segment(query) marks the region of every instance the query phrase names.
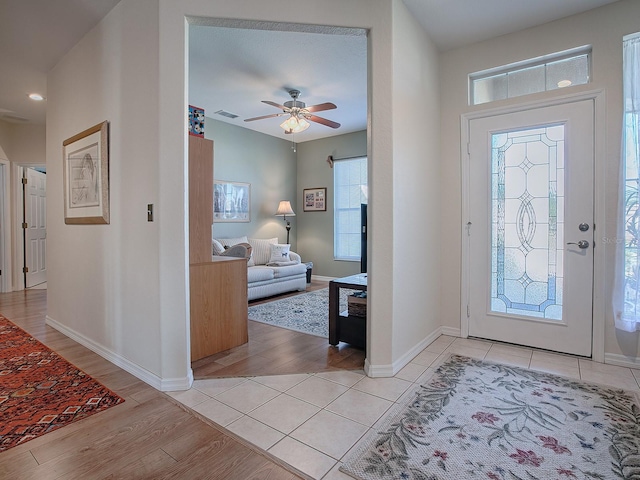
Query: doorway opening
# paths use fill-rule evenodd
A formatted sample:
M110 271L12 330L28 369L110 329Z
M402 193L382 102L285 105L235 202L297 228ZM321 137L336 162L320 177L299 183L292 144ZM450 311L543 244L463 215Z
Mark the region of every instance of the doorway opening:
M287 135L277 126L283 119L265 120L246 124L241 120L263 113L275 117L272 103L271 110L264 112L259 111L260 100L287 100L291 89L300 90L307 104L334 101L332 91L339 91L323 76L343 77L336 71L354 61L343 61L338 65L329 65L321 69L322 75L314 75L314 68L325 59L323 55L312 55L314 41L328 48L342 37L346 40L358 39L364 64L361 74L362 82L352 82L354 86L348 93L349 97L367 96L367 36L365 30L262 22L247 26L248 22L210 18L200 18L189 26L189 103L204 108L197 96L196 73L208 68L224 72L222 77L213 70L207 77L211 90L228 91L228 83L241 81L241 97L248 97L251 92L259 91L265 86L271 90L246 107L246 112L211 111L206 109L207 123L205 129L214 128L222 132L235 145L227 145L223 141L204 135L214 140L214 178L250 183L253 203L251 223L214 223L212 237L219 238L248 236L253 238L276 237L282 229L281 224L273 215L278 202L284 198L294 200L298 216L292 232L292 242L301 248L318 243L318 237L308 239L306 245L302 225L303 210L300 198L303 187L318 184L328 184L333 181L332 171L325 162L319 163L330 179L317 180L307 179L300 186L295 173L298 156L304 155L303 140L305 136L323 131L324 125L312 125L305 133ZM256 164L269 155L266 151L260 151L258 155L245 155L247 166L234 150L253 143L242 140L242 129L254 138L258 132L275 137L271 142L280 137L281 153L272 157L280 163L262 171ZM220 66L220 62L207 66L202 64L206 57L201 55L202 42L215 39L215 48L208 50L234 59L240 71L235 74ZM267 72L260 71L261 48L270 42L272 50L280 52L278 62L286 60L287 66L271 63ZM312 340L297 332L288 344L286 354L310 352ZM212 356L219 365L210 365L211 376L217 376L215 370L221 371L220 365L243 356L240 351L216 354ZM264 362L246 360L247 367L241 375L264 374ZM327 338L324 348L313 347L315 357L328 359L331 355ZM348 156L330 143L324 155ZM277 327L270 327L276 329L267 335L273 337L288 336ZM286 36L287 40L284 48L273 48L274 38L281 42ZM350 109L349 101L338 100L338 108ZM301 361L298 365L299 372L308 371L309 364ZM264 350L261 354L269 356L277 351L285 352L283 346L272 351ZM307 290L327 287L327 276L323 286L312 283ZM365 107L362 130L366 136L367 124ZM282 166L283 158L289 158L293 168ZM259 131L266 125L273 129L273 134ZM353 262L354 269L353 274L360 272L359 262ZM202 378L197 372L199 363L192 365L196 378ZM344 48L335 47L331 52L345 52ZM228 113L244 115L234 120ZM302 261L318 260L307 255ZM366 157L366 142L361 142L365 149L361 154ZM263 327L256 325L255 331L263 332ZM191 35L198 30L197 42ZM253 181L250 175L263 175ZM272 203L274 211L266 214ZM357 132L341 130L340 134ZM296 53L295 48L303 48L302 52ZM192 50L196 43L200 51ZM267 364L276 365L272 358ZM324 230L331 232L331 225ZM245 345L244 349L256 349ZM364 356L358 368L363 366ZM284 188L278 187L281 180ZM333 275L340 277L348 273ZM322 98L309 98L314 95ZM331 139L318 137L325 141Z

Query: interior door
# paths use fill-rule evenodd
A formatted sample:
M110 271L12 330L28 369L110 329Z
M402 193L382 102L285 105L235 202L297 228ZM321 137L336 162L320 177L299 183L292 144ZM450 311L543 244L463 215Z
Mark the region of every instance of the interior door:
M25 262L28 269L26 276L26 284L27 288L46 282L46 174L30 168L26 168L27 182L25 196L25 222L28 226L25 230Z
M590 357L592 342L592 298L594 231L594 107L592 99L471 120L469 126L469 176L470 180L469 235L469 335Z

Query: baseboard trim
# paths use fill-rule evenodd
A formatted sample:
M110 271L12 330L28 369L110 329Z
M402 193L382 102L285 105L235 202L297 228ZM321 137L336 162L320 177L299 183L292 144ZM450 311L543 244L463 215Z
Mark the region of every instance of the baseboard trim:
M167 391L186 390L190 388L193 382L193 373L190 367L186 377L168 378L164 379L152 373L140 366L83 335L69 328L47 315L45 319L45 323L63 334L131 374L158 390L163 391Z
M326 281L328 282L335 279L337 277L330 277L324 276L312 275L312 280L322 281Z
M459 336L461 330L450 327L439 327L435 330L401 357L391 364L381 365L372 365L367 357L365 360L364 370L368 377L391 377L398 373L403 368L425 348L442 335Z
M629 357L624 355L605 353L605 363L619 366L640 369L640 357Z
M455 327L442 326L440 329L441 334L444 335L457 337L461 337L461 330L459 327Z

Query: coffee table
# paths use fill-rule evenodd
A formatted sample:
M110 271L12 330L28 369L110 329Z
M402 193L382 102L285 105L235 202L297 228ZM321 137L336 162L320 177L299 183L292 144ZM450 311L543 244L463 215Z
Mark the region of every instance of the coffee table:
M357 347L362 348L366 348L366 317L362 317L350 315L346 312L340 312L339 289L343 288L367 291L367 273L330 280L329 285L329 343L336 346L340 341L345 342Z

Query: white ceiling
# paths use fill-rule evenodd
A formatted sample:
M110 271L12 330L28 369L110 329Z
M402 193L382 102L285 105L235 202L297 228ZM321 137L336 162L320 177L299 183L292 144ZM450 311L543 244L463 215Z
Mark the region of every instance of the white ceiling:
M228 24L212 26L193 25L190 31L191 58L190 81L190 103L205 108L207 116L227 122L213 112L221 109L240 115L230 123L285 138L277 118L245 123L244 118L277 113L279 109L259 102L266 99L281 104L290 99L286 90L296 88L302 92L300 100L310 104L334 102L339 108L318 113L318 115L343 124L337 131L316 123L295 138L296 142L359 130L366 128L366 39L344 29L325 30L309 27L303 32L289 25L237 23L232 29ZM46 73L120 0L0 0L0 119L17 123L45 124L46 101L35 103L26 96L35 90L46 95ZM611 3L617 0L403 0L442 51L516 31Z

